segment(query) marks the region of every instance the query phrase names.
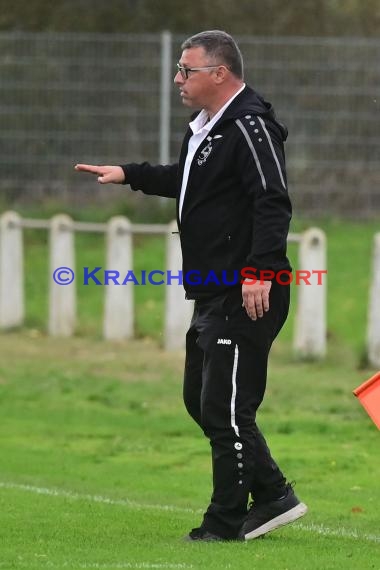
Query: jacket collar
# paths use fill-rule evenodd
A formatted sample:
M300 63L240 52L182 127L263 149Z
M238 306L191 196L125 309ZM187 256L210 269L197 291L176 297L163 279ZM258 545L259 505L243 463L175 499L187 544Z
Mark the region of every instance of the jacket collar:
M213 129L228 120L236 120L248 114L263 116L277 125L281 132L283 140L286 140L287 136L287 128L276 119L275 113L271 103L267 101L257 92L247 85L246 85L242 92L238 94L225 111L220 119L214 124ZM192 121L200 112L199 110L192 115Z

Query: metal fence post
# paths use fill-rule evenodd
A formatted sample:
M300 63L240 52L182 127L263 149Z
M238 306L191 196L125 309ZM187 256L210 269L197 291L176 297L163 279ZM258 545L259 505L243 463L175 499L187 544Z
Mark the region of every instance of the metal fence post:
M172 34L168 31L163 31L161 35L161 74L160 97L160 131L159 144L159 164L168 164L170 161L170 131L171 99L172 77Z
M377 233L374 238L373 266L372 273L372 280L369 303L368 325L367 334L368 358L370 365L380 369L380 233Z
M23 325L24 313L24 286L23 263L23 242L22 229L20 223L21 218L16 212L8 211L1 215L0 220L0 328L7 329Z
M132 268L132 235L130 222L125 216L115 216L109 220L106 233L107 247L106 269L109 271L118 272L120 277L118 279L116 273L109 274L108 283L105 281L105 302L103 328L103 335L105 339L114 340L118 340L127 339L133 337L134 321L133 289L134 285L131 281L122 286L122 280ZM114 276L119 285L112 280L112 275Z
M166 262L168 281L166 288L165 317L165 350L171 350L182 349L185 345L185 335L190 323L193 307L193 302L185 300L185 295L183 287L175 276L178 276L182 266L182 258L180 241L177 229L177 224L174 220L168 227L166 250Z
M299 266L301 271L310 272L309 285L302 278L298 279L297 288L298 297L295 328L294 345L295 352L301 357L312 358L323 358L326 354L326 287L327 278L326 274L315 273L315 271L326 270L326 238L324 232L317 228L311 228L302 234L299 251Z
M58 214L51 219L50 230L50 270L49 281L50 285L49 290L49 318L48 331L51 336L55 336L70 337L74 332L76 321L76 290L75 281L70 279L74 276L70 272L75 270L75 259L74 236L73 221L67 214Z

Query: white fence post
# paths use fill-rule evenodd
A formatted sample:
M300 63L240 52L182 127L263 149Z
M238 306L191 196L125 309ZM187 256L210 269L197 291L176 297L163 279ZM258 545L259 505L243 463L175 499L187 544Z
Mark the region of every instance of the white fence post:
M103 327L103 335L105 339L112 340L118 340L127 339L133 337L134 327L134 300L133 289L135 285L131 282L124 285L118 285L111 280L112 274L109 274L108 284L105 284L105 303ZM128 271L133 269L132 264L132 236L131 225L128 219L122 216L115 216L109 220L107 230L107 248L106 269L109 271L115 271L119 272L120 277L116 280L121 283L123 278L127 275Z
M372 271L372 280L369 303L368 326L367 334L368 358L370 365L380 369L380 233L377 233L374 238L373 268Z
M50 271L49 280L50 284L49 297L49 321L48 328L50 336L56 336L69 337L74 333L76 322L76 287L73 279L74 275L71 271L75 272L75 259L74 238L73 221L67 214L58 214L51 219L50 230Z
M168 280L166 288L165 317L165 350L175 350L184 348L185 344L185 335L190 323L193 310L193 302L185 300L185 293L182 285L179 284L179 280L172 277L179 275L182 267L182 256L180 242L177 227L177 223L174 221L169 224L168 228L166 250L166 261ZM169 276L171 276L171 283L169 283Z
M0 216L0 328L7 329L23 325L24 313L24 286L23 263L23 246L22 229L20 224L21 218L16 212L9 211Z
M301 273L296 284L297 294L297 306L294 341L294 349L299 356L309 358L323 358L326 354L326 305L327 275L314 272L326 269L326 238L324 232L317 228L311 228L302 234L299 252L299 267L301 271L308 271L311 275L309 279L310 285L306 285Z

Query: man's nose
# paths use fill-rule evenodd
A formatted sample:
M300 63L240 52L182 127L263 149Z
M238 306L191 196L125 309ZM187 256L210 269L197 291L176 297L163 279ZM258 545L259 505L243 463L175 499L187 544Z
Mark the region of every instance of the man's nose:
M182 77L181 73L178 71L174 77L174 83L177 85L182 85L184 83L184 79Z

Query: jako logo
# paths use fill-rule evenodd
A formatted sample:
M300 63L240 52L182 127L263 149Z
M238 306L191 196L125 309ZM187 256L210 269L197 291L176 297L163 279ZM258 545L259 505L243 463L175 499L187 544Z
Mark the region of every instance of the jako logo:
M226 339L218 338L217 343L218 344L232 345L231 344L232 341L230 339Z

